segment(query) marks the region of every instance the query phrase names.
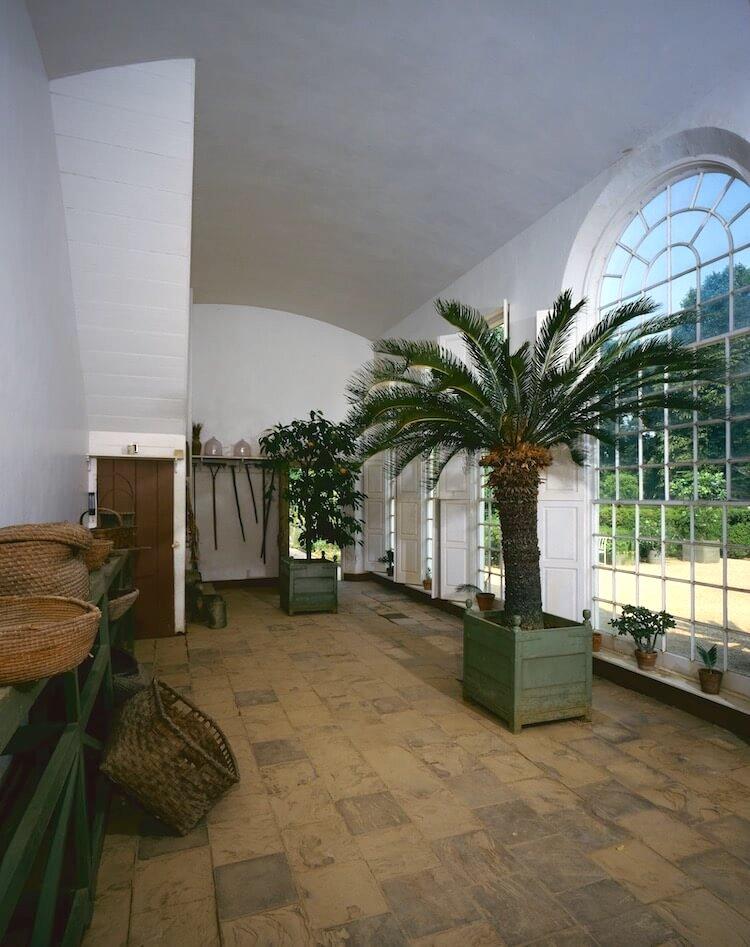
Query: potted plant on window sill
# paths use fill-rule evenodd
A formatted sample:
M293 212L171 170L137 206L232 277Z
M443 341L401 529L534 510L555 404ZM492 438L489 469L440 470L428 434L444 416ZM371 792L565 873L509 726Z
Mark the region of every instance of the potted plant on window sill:
M393 549L388 549L383 556L379 557L377 561L386 565L386 573L387 577L392 578L394 575L394 563L395 561Z
M483 612L492 610L495 603L495 595L485 587L484 591L474 584L463 584L457 587L456 591L460 593L468 593L474 599L479 610ZM467 609L472 598L467 598Z
M308 419L296 420L286 425L277 425L259 438L262 455L285 476L284 500L288 505L289 515L299 529L299 540L305 551L305 559L290 557L288 548L280 557L279 578L281 606L290 614L301 612L338 611L338 563L337 559L312 559L315 543L325 543L342 549L356 543L363 526L356 515L366 496L357 489L361 465L351 457L355 434L346 423L335 424L324 418L321 412L311 411Z
M437 313L460 335L465 358L432 341L386 339L373 343L374 359L350 382L351 421L363 431L362 444L366 456L390 451L394 476L420 455L435 457L433 483L451 459L464 451L487 470L487 483L499 513L505 576L505 611L465 612L463 694L498 714L514 729L528 723L590 714L592 629L589 624L545 616L542 607L538 514L539 486L557 451L566 449L574 462L583 464L587 437L614 445L616 419L671 408L697 409L692 383L714 380L720 373L717 360L682 343L677 334L690 315L652 316L657 306L647 298L615 308L577 338L577 318L586 300L576 303L568 290L558 297L534 341L511 352L509 342L491 329L482 314L456 301L436 300ZM539 661L528 662L536 647Z
M654 668L658 654L656 647L659 638L663 636L667 630L676 626L675 618L665 611L655 612L642 606L625 605L622 609L622 614L617 618L611 619L609 624L616 629L619 636L630 635L635 643L635 657L640 670L650 670Z
M718 695L720 692L722 682L723 672L716 668L718 653L717 645L713 644L710 648L705 648L701 645L697 645L697 650L700 658L704 665L698 672L700 686L703 693Z

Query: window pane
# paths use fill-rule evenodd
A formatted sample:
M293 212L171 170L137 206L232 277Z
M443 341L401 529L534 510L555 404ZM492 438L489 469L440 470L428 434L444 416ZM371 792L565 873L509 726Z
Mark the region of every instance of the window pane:
M729 261L727 256L713 263L702 267L700 271L701 287L701 301L704 302L714 297L727 294L729 290Z
M643 207L642 212L647 224L651 227L666 216L667 208L667 191L662 191L647 204Z
M694 247L702 261L708 261L728 252L729 248L729 242L724 225L715 217L711 216L693 242ZM735 237L735 246L739 245Z
M750 201L750 188L742 181L736 179L730 186L727 192L715 209L724 219L728 221L741 211Z
M750 334L746 334L731 340L730 345L730 373L737 374L750 372Z
M731 447L733 457L737 458L750 457L750 421L746 420L742 421L736 421L731 424Z
M666 248L667 242L667 227L666 222L662 222L645 236L638 246L637 251L640 256L649 261L653 260L660 252Z
M640 506L639 511L639 535L642 537L660 538L661 534L661 508L657 506Z
M697 265L698 261L694 252L690 247L680 245L671 247L670 253L671 271L674 277L685 271L693 269Z
M625 266L630 259L631 254L622 247L616 246L609 258L606 268L606 273L617 276L622 275Z
M729 543L735 546L743 546L750 547L750 508L736 507L729 507L727 511L727 527L728 533L727 538ZM737 550L736 554L737 558L745 558L744 554L741 550ZM750 588L750 582L747 587Z
M740 329L747 328L750 324L750 289L746 289L740 292L735 292L733 301L734 305L734 329ZM735 278L737 274L735 269ZM750 275L750 269L747 274Z
M693 270L671 281L671 311L675 312L695 306L697 299L697 271Z
M750 499L750 464L733 464L731 475L732 479L731 484L732 498L738 500L746 500Z
M729 175L718 173L704 173L695 203L698 206L712 208L724 190L729 180Z
M705 212L691 211L675 214L671 219L671 243L690 243L701 225L706 221L707 216Z
M705 339L711 338L729 331L729 297L725 296L706 303L702 303L700 307L700 317L701 337Z
M640 215L636 215L631 221L624 231L619 241L623 245L633 250L645 233L645 228L641 219Z
M670 200L672 212L687 208L691 205L698 180L698 175L693 175L672 184L670 188Z
M750 243L750 210L746 210L730 227L735 248L738 248Z

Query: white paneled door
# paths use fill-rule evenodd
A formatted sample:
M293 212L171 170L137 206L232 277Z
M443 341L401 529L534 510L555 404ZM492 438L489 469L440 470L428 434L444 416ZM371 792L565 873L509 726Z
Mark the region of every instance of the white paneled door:
M396 485L396 526L397 534L396 567L396 580L405 584L416 585L422 581L421 552L422 541L421 532L421 461L419 457L410 463L399 476Z
M364 492L367 497L364 510L365 528L364 536L365 542L365 567L367 571L386 572L386 565L379 561L385 551L386 500L385 493L385 473L383 456L378 455L367 460L363 468Z

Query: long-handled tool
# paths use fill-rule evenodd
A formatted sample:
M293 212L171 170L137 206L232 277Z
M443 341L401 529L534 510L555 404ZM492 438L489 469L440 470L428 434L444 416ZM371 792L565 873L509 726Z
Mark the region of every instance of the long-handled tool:
M262 538L261 557L264 563L266 562L266 547L267 529L274 489L275 475L275 469L272 468L270 484L267 492L265 486L266 479L265 476L265 468L263 468L263 517Z
M240 504L237 487L235 471L235 467L230 464L230 468L233 488L236 506L243 542L246 542L245 532L242 517Z
M259 521L255 494L249 464L244 465L249 486L255 521L256 525Z
M216 496L216 487L215 485L216 477L222 465L218 464L210 464L208 465L212 478L212 501L213 523L214 547L216 551L218 549L217 532Z

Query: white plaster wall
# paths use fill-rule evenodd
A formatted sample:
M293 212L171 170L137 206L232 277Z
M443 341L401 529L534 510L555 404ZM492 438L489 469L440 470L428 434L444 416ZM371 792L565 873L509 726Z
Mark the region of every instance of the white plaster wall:
M733 82L711 90L707 95L652 136L643 146L620 160L436 295L445 298L457 298L484 311L495 311L506 297L510 303L510 339L514 346L536 335L536 311L548 309L555 296L570 283L576 292L587 290L580 265L567 266L572 252L590 258L593 248L585 238L576 246L580 229L591 212L599 204L602 226L622 211L629 198L635 201L651 181L673 164L688 157L724 157L709 134L703 134L703 148L685 145L681 133L691 129L723 129L750 140L750 79L743 75ZM387 335L411 338L435 337L445 331L445 325L435 313L432 298L391 329Z
M90 426L93 430L182 435L186 430L190 252L193 166L194 62L188 58L108 68L54 80L50 86L71 262L72 279L83 364Z
M310 410L322 410L330 420L341 420L346 412L345 385L350 376L371 356L367 339L327 323L291 313L251 307L200 304L192 307L191 342L191 417L203 423L203 441L214 435L227 447L244 437L257 450L257 436L272 425L305 416ZM196 505L201 544L201 569L205 580L273 576L278 575L277 536L277 512L274 504L268 528L268 552L266 565L260 559L261 529L254 523L248 482L240 470L237 482L247 541L242 543L230 474L225 468L216 476L218 549L214 551L211 503L211 476L206 469L198 469L196 483ZM261 495L261 474L254 473L254 487L259 504Z
M0 6L0 340L0 525L24 522L76 519L85 505L87 425L67 248L47 78L23 0L4 0Z

